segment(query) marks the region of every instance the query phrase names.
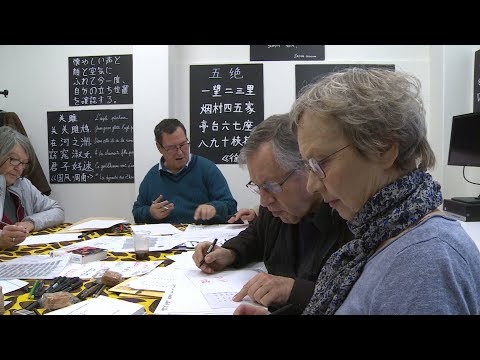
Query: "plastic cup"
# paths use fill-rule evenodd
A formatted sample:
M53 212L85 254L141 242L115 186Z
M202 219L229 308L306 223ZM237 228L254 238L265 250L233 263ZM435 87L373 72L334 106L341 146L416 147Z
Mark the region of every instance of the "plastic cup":
M133 234L134 247L136 259L137 261L148 260L149 258L149 243L150 231L146 231L140 230L142 231L135 231Z

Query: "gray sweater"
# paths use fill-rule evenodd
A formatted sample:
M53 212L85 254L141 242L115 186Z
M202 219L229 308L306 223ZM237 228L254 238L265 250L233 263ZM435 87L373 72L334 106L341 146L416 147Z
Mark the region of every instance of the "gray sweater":
M402 235L370 258L364 268L362 273L336 314L385 314L420 314L424 315L437 314L480 314L480 252L473 241L457 221L438 215L434 215Z
M21 221L30 221L34 223L34 230L37 231L49 227L58 225L64 222L65 216L63 208L54 200L43 194L26 178L19 178L12 186L8 187L8 191L18 196L24 209L25 218L18 220ZM7 190L5 177L0 174L0 220L3 216L5 196Z

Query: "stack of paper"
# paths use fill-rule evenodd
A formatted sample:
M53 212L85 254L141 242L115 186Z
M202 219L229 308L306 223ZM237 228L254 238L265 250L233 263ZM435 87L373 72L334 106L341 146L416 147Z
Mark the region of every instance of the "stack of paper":
M89 299L45 314L48 315L145 315L145 310L143 306L139 304L126 301L105 296L100 296L98 297Z

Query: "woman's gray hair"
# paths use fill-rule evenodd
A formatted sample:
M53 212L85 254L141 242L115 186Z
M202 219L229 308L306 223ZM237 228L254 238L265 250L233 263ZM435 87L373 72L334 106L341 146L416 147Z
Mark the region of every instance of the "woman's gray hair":
M26 176L31 172L34 166L35 153L33 147L30 142L28 138L14 129L9 126L0 126L0 165L7 161L12 151L16 144L19 144L25 151L27 155L30 166L27 168L29 173L25 173L25 169L23 175Z
M253 129L247 141L240 151L238 159L239 166L244 166L251 155L257 152L260 146L265 143L271 142L272 146L273 155L277 163L283 170L287 171L295 169L303 169L304 165L300 154L297 140L295 135L292 131L288 114L281 114L279 115L273 115L264 120Z
M305 111L327 116L336 121L343 133L357 150L365 156L382 154L394 143L399 143L399 153L395 163L396 167L403 170L409 170L413 165L423 170L435 167L435 156L426 138L425 110L421 96L421 84L417 78L404 72L381 69L366 69L356 67L333 73L304 89L291 108L290 115L293 130L295 133L300 118Z

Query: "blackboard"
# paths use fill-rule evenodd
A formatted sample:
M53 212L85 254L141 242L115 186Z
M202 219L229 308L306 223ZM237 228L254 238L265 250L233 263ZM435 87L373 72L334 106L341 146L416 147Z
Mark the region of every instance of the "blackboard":
M220 65L190 65L190 120L191 152L207 158L218 164L238 163L238 152L248 139L252 128L260 123L264 118L263 64L224 64Z
M133 72L132 55L107 55L103 56L69 57L69 106L75 106L100 105L133 104Z
M473 102L473 112L480 112L480 50L475 51L474 64L474 80L473 97L474 95Z
M115 110L56 111L47 113L48 129L49 175L50 183L134 183L133 128L133 109L120 109Z
M295 65L296 87L296 97L298 97L302 88L307 85L311 83L315 82L319 80L328 74L348 68L354 67L371 68L385 68L394 71L396 66L392 64L383 65L375 64L309 64L307 65Z
M253 61L316 61L325 60L325 45L250 45L250 60Z

